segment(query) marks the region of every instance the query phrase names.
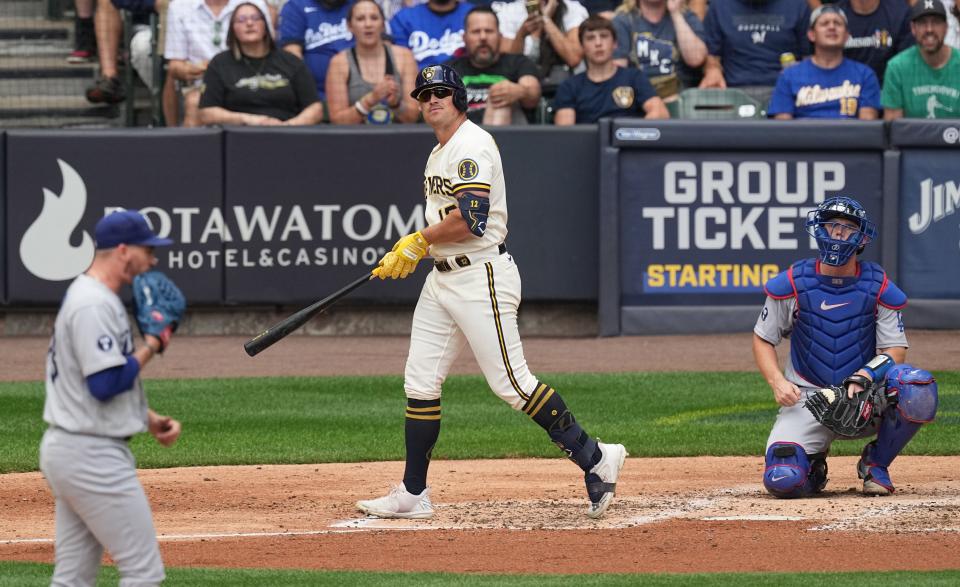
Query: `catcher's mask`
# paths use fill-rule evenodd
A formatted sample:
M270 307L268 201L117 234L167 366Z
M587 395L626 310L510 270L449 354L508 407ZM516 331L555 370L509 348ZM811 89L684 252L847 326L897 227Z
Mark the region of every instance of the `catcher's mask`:
M438 87L443 87L452 90L454 106L461 112L467 112L467 100L466 89L458 73L451 67L444 65L425 66L418 74L415 88L410 95L416 100L422 91Z
M877 226L867 218L866 209L855 199L841 196L827 199L814 210L809 213L805 224L807 232L816 239L819 251L820 261L825 264L835 266L842 266L855 254L862 253L865 246L877 237ZM847 219L855 223L852 233L844 240L833 238L832 233L836 223L832 221L838 218Z

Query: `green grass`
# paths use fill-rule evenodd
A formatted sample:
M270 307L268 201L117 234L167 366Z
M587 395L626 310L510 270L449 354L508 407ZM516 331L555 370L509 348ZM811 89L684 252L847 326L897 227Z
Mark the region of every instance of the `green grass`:
M181 419L185 432L173 449L162 449L147 435L139 435L132 443L141 468L205 465L343 462L403 459L404 396L401 377L262 378L258 379L158 380L146 382L151 405L159 412ZM604 439L624 443L633 456L760 455L777 409L768 387L756 373L627 373L623 374L554 374L543 379L558 390L587 431ZM496 398L479 376L451 377L444 386L443 430L433 457L446 459L529 457L561 457L540 428ZM31 383L0 383L0 472L36 471L38 444L43 431L43 384ZM936 372L940 389L940 406L936 423L924 427L904 454L958 455L960 427L960 372ZM835 442L832 455L857 455L863 442Z
M825 585L841 587L857 587L886 584L907 587L956 585L960 580L960 571L910 572L784 573L647 574L642 575L614 574L570 575L493 575L430 573L399 573L322 571L173 568L167 570L167 584L182 587L214 586L249 587L306 587L332 585L388 585L392 587L429 587L455 584L462 587L497 586L520 587L573 585L580 586L630 586L640 584L651 587L673 587L687 585L702 587L740 587L744 585L763 587L808 587L812 585ZM41 587L49 584L52 567L44 564L0 562L0 587ZM99 577L98 586L117 585L118 576L114 567L104 567Z

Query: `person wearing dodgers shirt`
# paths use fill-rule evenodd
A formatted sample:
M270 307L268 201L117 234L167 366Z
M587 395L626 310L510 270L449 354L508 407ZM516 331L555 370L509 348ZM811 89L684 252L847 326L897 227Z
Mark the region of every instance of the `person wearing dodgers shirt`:
M814 54L797 65L787 68L780 76L774 89L767 112L769 116L779 119L808 118L840 118L870 120L877 118L880 107L880 87L876 75L869 66L844 57L843 52L848 36L846 16L840 8L828 4L817 8L811 15L808 37L814 48Z
M395 44L409 48L413 53L419 68L446 62L465 46L463 41L465 17L474 5L470 2L455 0L430 0L426 3L401 9L390 21L390 30Z
M346 0L289 0L283 7L280 14L279 33L279 45L289 52L304 60L313 76L320 99L325 101L325 79L330 60L339 52L353 46L353 37L347 26L347 17L350 2Z

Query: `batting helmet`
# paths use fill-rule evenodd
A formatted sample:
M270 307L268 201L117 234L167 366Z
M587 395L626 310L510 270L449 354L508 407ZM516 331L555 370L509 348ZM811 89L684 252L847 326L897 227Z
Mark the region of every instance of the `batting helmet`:
M868 219L865 208L855 199L841 196L827 199L814 210L809 213L805 224L807 232L816 239L820 255L820 262L837 267L843 265L855 254L862 253L866 245L877 237L877 226ZM843 218L854 222L856 231L845 240L832 238L829 223L836 218Z
M467 112L467 100L466 89L459 75L453 68L443 64L424 67L417 76L415 89L411 93L411 97L416 99L423 90L439 87L450 88L453 92L453 103L460 112Z

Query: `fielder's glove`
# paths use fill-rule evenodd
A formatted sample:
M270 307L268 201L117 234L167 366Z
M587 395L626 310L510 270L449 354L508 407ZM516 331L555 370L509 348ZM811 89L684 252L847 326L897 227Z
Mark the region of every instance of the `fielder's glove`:
M387 278L396 279L402 279L413 273L418 263L427 253L429 244L419 230L401 238L394 246L380 261L372 274L382 280Z
M840 436L855 437L867 427L879 411L880 390L866 378L860 375L852 375L843 380L843 386L834 386L818 390L807 399L805 406L821 424ZM850 383L858 383L864 387L863 391L853 394L853 399L848 396L847 388Z
M139 330L143 336L150 335L157 337L161 343L160 353L165 349L185 310L186 300L182 293L168 277L159 271L154 270L136 276L133 281L134 311Z

